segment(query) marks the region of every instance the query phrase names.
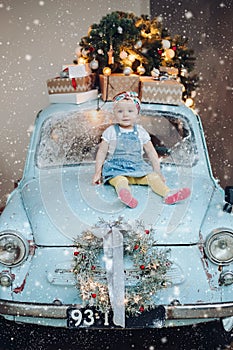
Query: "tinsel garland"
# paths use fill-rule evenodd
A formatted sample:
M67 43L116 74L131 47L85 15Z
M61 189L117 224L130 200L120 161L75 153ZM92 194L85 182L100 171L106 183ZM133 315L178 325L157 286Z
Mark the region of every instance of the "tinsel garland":
M126 287L125 290L125 311L127 316L139 315L144 311L152 309L156 306L153 300L154 294L161 289L166 287L168 282L166 278L167 271L171 266L171 262L168 257L170 249L160 250L155 246L155 242L153 238L154 229L151 227L147 229L142 221L137 221L132 225L121 218L108 224L104 220L100 219L98 224L92 230L104 225L112 227L119 227L124 239L124 256L130 259L133 265L132 269L125 270ZM96 237L90 229L83 232L75 242L76 246L74 253L74 257L75 265L73 269L77 279L77 286L83 301L83 307L88 305L95 306L101 312L105 313L111 309L106 276L106 272L101 263L107 257L103 257L103 253L102 240ZM127 281L127 277L133 279L137 282L130 285Z

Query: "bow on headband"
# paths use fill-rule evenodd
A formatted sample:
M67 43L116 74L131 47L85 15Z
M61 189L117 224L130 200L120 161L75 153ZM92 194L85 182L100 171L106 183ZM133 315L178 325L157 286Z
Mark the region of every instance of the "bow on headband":
M133 91L125 91L116 95L113 99L113 100L115 103L119 102L123 100L130 100L135 104L139 114L140 110L140 100L137 93Z

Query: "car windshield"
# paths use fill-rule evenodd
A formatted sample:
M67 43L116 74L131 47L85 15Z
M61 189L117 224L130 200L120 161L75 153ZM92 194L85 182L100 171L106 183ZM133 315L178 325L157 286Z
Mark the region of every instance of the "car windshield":
M114 122L113 115L107 111L84 110L78 112L76 111L67 113L63 112L52 115L44 122L41 129L41 133L36 152L36 163L39 168L45 168L59 166L66 166L79 164L83 164L87 162L94 162L99 142L100 144L102 134L105 129ZM146 110L141 112L139 122L150 134L151 140L161 159L161 162L187 166L193 165L196 157L196 151L194 135L188 123L183 116L165 112L151 111Z

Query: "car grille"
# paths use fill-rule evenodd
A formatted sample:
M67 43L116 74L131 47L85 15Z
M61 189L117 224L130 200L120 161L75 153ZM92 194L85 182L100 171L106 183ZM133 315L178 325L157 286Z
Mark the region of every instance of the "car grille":
M76 277L73 272L71 267L69 267L63 264L57 264L56 266L47 272L47 278L50 283L54 285L76 285ZM167 271L166 278L170 286L171 285L178 285L183 282L185 278L184 273L181 267L177 263L173 263L170 269ZM138 271L133 269L125 269L126 283L125 281L126 286L135 286L139 282L138 277ZM96 270L95 273L99 274L98 281L106 280L105 274L104 270Z

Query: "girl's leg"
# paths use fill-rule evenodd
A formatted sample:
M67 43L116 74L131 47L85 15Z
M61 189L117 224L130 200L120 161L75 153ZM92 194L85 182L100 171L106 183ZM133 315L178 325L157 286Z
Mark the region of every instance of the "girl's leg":
M162 180L160 176L156 173L151 173L146 176L148 185L151 187L154 192L163 197L164 197L169 193L170 189Z
M121 202L122 202L131 208L135 208L137 206L138 202L135 198L132 197L131 191L129 185L129 183L127 177L119 175L109 180L110 185L112 185L115 189Z
M172 190L164 183L159 175L155 173L152 173L140 178L135 178L129 179L129 183L143 185L149 185L155 193L156 193L164 198L164 202L167 204L174 204L187 198L190 196L190 189L188 188L182 188L178 190Z

